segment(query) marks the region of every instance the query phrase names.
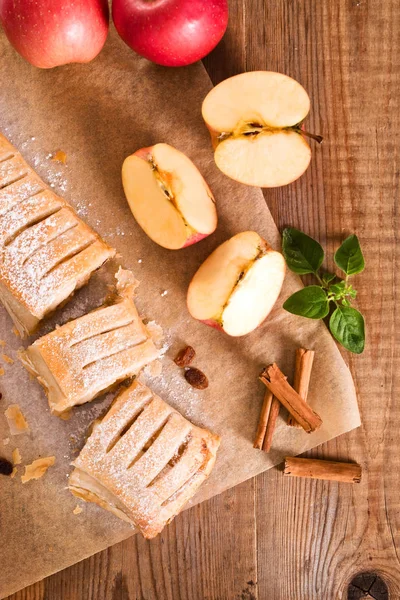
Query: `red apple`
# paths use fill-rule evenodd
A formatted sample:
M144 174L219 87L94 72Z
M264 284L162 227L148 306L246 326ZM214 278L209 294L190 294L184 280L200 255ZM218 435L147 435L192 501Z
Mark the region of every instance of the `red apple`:
M32 65L43 68L50 68L74 62L83 63L91 61L101 50L107 37L109 20L108 1L103 0L0 0L0 21L10 42L19 53Z
M120 36L135 52L160 65L177 67L187 65L197 61L204 57L218 44L225 32L228 20L228 7L227 0L113 0L112 9L112 14L115 26Z

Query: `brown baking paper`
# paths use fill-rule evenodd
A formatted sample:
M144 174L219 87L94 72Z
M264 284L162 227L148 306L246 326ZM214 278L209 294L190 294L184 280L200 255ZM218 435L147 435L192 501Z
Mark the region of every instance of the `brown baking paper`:
M147 377L148 384L189 419L223 436L214 471L193 502L201 502L281 462L284 455L296 455L360 425L355 392L350 373L324 324L292 316L281 308L284 299L302 285L296 276L288 272L282 294L268 320L251 335L235 339L192 320L184 302L189 281L200 264L217 245L239 231L254 229L273 246L279 248L279 235L260 190L234 183L219 172L214 163L209 136L201 117L201 102L212 86L201 64L175 70L158 67L136 56L112 32L101 55L89 65L72 65L47 71L33 68L18 56L0 33L0 127L44 179L77 208L79 214L118 250L123 267L132 269L140 282L137 304L142 314L162 325L169 348L163 360L163 376ZM0 378L0 455L10 458L14 447L18 447L23 459L15 478L0 477L0 598L128 537L133 532L127 524L94 505L80 503L65 489L71 461L83 443L88 425L110 403L112 395L75 409L67 422L50 415L44 393L15 357L22 342L12 331L12 324L4 308L0 310L1 338L7 342L3 351L16 361L13 365L0 360L6 373ZM218 200L219 225L217 231L204 241L186 249L171 252L154 244L135 223L123 194L120 172L124 158L139 148L166 141L187 154L201 170ZM285 425L286 414L281 414L270 455L252 448L264 390L257 378L263 366L275 360L290 378L294 375L295 349L302 346L316 350L308 401L323 418L323 427L313 435ZM42 333L101 304L116 267L115 262L100 270L80 292L41 329ZM196 391L187 385L182 372L171 359L185 343L197 349L196 365L206 373L211 384L206 391ZM21 484L22 467L39 457L56 456L56 464L39 480ZM18 403L29 424L29 433L11 437L4 414L8 404ZM67 165L52 161L51 155L60 150L66 153ZM78 503L84 507L80 515L73 512ZM2 446L3 438L10 438L8 445Z

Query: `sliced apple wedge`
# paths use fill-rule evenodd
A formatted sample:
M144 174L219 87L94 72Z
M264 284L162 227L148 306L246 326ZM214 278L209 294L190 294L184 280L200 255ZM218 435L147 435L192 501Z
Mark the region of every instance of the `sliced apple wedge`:
M134 217L145 232L153 241L168 249L179 249L197 242L211 234L217 226L217 215L214 197L204 179L192 161L180 151L167 144L160 143L150 147L141 149L125 159L122 169L122 180L125 194Z
M308 135L322 142L322 137L305 133L302 128L302 123L310 109L310 100L305 90L298 82L283 74L265 71L255 71L234 76L222 82L210 91L203 102L202 114L210 132L215 153L214 157L217 165L223 173L239 182L260 187L277 187L291 183L302 175L309 165L312 152L303 135Z
M218 247L203 263L194 276L189 286L187 300L189 312L195 318L232 336L241 336L251 332L263 322L272 309L279 295L285 275L285 262L282 254L271 249L265 241L256 232L248 231L237 234Z

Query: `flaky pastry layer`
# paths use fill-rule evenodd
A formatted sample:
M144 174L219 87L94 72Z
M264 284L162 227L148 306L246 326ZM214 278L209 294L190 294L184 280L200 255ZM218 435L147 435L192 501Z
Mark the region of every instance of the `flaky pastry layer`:
M116 253L98 235L78 217L70 205L51 190L25 161L17 150L0 133L0 300L6 308L22 336L33 332L42 318L54 310L87 282L93 272Z
M85 500L102 506L139 529L146 539L154 537L181 511L183 507L194 495L213 468L220 441L219 437L191 423L143 384L136 381L118 395L108 413L94 428L79 456L73 464L75 468L69 479L69 487L72 493Z

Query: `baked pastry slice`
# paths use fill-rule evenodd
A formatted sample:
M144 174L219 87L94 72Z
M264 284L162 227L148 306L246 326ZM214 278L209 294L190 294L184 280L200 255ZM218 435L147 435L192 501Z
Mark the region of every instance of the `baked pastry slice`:
M93 272L115 253L96 233L81 220L67 203L48 188L5 137L0 134L0 298L22 336L33 332L42 318L62 303L77 289L85 284Z
M153 538L180 512L184 505L194 494L212 470L220 441L219 437L192 424L143 384L135 381L131 386L118 395L108 413L94 428L79 456L73 464L75 468L69 479L69 489L75 495L87 501L94 502L137 527L146 538Z
M55 414L59 414L74 406L88 402L109 389L116 383L137 374L142 368L157 358L159 353L147 329L139 316L132 298L133 294L132 273L120 269L117 275L119 296L114 304L97 309L75 320L71 321L40 338L25 350L20 352L19 356L25 367L35 376L46 392L51 410Z

